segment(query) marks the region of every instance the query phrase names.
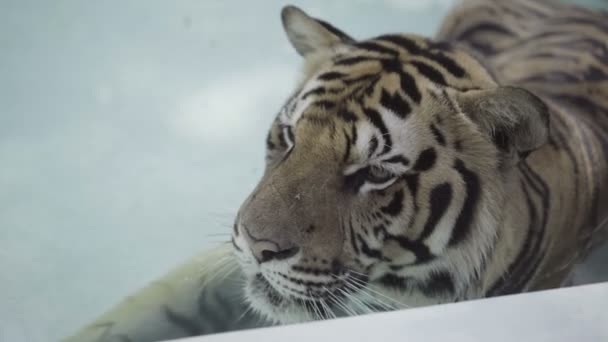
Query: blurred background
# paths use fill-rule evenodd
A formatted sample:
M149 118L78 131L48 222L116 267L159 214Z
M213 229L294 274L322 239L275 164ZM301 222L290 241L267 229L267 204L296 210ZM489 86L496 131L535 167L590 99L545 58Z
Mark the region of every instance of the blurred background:
M0 0L0 231L0 341L52 341L71 333L130 293L207 247L226 239L235 213L262 173L266 130L284 100L292 89L300 61L282 32L278 13L286 1L187 0L169 1L52 1ZM333 23L353 36L363 38L389 32L412 32L432 36L453 0L336 0L289 1ZM591 271L581 272L585 282L600 279ZM584 2L598 6L607 4L601 0Z

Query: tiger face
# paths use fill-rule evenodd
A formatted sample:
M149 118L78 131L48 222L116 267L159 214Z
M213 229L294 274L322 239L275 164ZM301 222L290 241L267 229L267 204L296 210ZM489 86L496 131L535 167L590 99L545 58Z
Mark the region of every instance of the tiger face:
M505 184L519 159L545 142L548 134L548 110L537 97L522 89L498 86L486 69L472 57L452 46L411 35L387 35L364 41L356 41L327 23L310 17L296 7L286 7L282 13L284 28L293 46L305 59L304 78L278 114L268 135L266 169L260 182L239 210L233 232L233 244L247 279L244 289L246 297L254 309L274 321L287 323L451 301L482 296L484 266L497 239Z

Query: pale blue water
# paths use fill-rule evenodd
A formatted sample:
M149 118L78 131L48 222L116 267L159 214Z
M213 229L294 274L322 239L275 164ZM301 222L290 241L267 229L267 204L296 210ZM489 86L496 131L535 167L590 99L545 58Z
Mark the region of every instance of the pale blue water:
M227 237L215 234L228 232L235 212L262 172L264 139L269 124L291 88L299 63L299 56L292 51L282 31L278 14L285 1L46 1L0 0L0 239L0 341L51 341L70 333L137 288L154 279L188 257ZM414 32L431 36L452 1L345 0L335 1L293 1L312 14L322 16L354 36L362 38L388 32Z

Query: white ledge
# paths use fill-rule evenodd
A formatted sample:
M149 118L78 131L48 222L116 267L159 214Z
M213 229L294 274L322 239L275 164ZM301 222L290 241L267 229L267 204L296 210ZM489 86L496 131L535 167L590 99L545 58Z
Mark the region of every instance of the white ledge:
M339 341L402 341L406 342L419 341L429 342L474 341L510 342L517 341L574 341L608 341L608 283L582 286L481 300L434 306L422 308L286 326L259 329L176 340L182 342L234 342L238 341L271 342L319 342L332 340Z

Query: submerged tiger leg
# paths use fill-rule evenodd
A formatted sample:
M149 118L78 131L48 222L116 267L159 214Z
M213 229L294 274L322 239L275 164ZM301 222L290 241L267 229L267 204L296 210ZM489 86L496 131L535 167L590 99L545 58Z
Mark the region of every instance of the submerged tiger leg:
M258 318L254 318L241 297L240 287L242 275L236 264L229 244L211 250L193 258L168 274L132 295L91 323L81 329L74 335L64 340L66 342L87 342L126 341L135 342L154 341L235 330L262 325Z

